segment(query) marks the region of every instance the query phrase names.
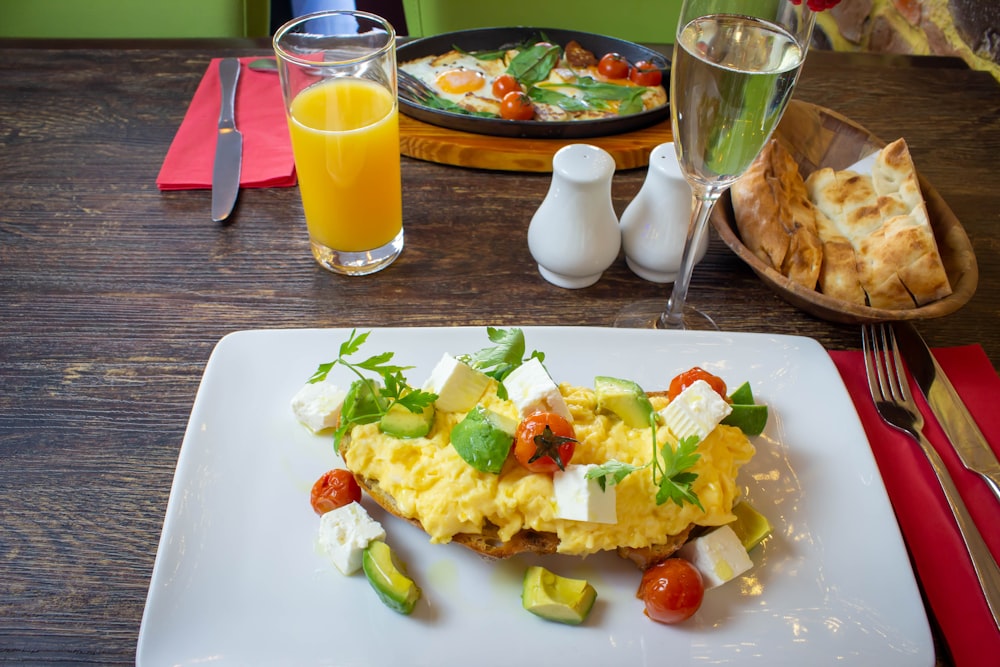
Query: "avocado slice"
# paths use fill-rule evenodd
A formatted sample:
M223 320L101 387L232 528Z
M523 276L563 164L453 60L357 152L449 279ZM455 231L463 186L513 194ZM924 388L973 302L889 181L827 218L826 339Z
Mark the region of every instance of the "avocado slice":
M517 424L514 420L480 406L476 406L464 419L453 427L450 436L451 444L464 460L479 471L500 474L514 440Z
M731 413L724 418L720 423L737 427L749 436L756 436L761 434L766 426L768 418L768 408L764 405L733 404Z
M729 399L733 411L720 423L740 428L747 436L755 436L760 435L766 426L768 415L767 405L756 405L755 401L749 382L745 382L730 394Z
M749 382L746 381L730 394L730 401L732 404L743 405L753 405L755 402Z
M403 574L397 566L391 549L383 540L371 541L362 554L362 568L369 582L384 604L395 611L408 616L413 610L421 594L420 588L410 579Z
M380 418L379 427L382 432L398 438L414 438L426 436L430 431L434 423L435 407L431 403L418 413L412 412L403 405L396 403Z
M341 420L362 424L372 423L379 420L381 411L373 391L376 391L381 391L381 387L377 384L374 385L374 390L371 384L362 380L356 380L351 384L345 397L341 411Z
M737 519L730 526L741 542L744 548L749 551L767 537L771 532L772 528L767 518L759 512L748 502L744 500L736 503L732 510Z
M619 416L626 425L633 428L641 428L650 427L650 419L653 412L653 407L643 389L633 381L605 376L596 376L595 381L595 388L598 408L607 410Z
M574 625L580 624L587 618L597 598L597 593L593 586L584 580L561 577L540 566L530 566L526 572L523 581L522 603L524 608L534 614L551 621Z

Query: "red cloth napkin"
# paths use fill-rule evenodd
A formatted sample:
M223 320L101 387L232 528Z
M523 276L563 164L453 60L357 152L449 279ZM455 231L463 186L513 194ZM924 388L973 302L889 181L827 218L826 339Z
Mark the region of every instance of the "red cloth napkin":
M243 156L240 185L245 188L282 187L296 185L294 162L279 79L276 73L254 71L246 66L253 58L242 58L236 97L236 124L244 138ZM221 59L213 59L196 91L183 121L170 147L157 178L159 190L206 189L211 187L221 95L218 65Z
M869 440L921 584L956 665L960 667L987 665L995 667L1000 659L1000 636L978 584L975 573L945 499L931 467L919 447L906 436L885 424L877 414L869 391L862 352L832 351L831 355L853 399ZM980 345L932 350L934 355L963 400L995 452L1000 456L1000 412L995 405L1000 392L1000 378ZM915 384L911 382L911 389L925 418L924 434L941 455L973 518L995 558L1000 558L1000 504L980 478L963 467Z

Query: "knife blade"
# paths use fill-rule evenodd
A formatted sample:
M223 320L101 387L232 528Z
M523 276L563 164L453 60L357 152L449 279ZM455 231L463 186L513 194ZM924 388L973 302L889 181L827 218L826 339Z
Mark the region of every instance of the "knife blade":
M235 103L236 89L240 72L240 61L235 58L224 58L219 65L219 73L221 88L221 102L212 183L212 218L215 223L226 220L233 211L239 191L240 177L242 162L243 138L235 123Z
M933 412L964 466L981 477L1000 502L1000 462L948 378L935 359L925 341L911 324L897 321L893 326L898 346L907 366Z

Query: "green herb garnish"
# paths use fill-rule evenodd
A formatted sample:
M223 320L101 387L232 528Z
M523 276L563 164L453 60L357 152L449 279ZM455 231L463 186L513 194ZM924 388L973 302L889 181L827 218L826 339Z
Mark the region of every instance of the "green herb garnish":
M545 86L533 86L528 89L527 93L531 100L535 102L557 106L562 109L569 112L590 110L593 107L584 100L551 89Z
M499 118L499 114L483 111L476 111L465 108L447 99L431 93L419 102L427 108L453 113L484 118Z
M520 51L508 64L507 73L513 76L527 88L546 79L561 57L562 50L559 46L543 43L539 43Z
M402 373L414 367L390 364L395 353L387 352L372 356L360 362L350 362L345 358L357 353L371 332L358 333L353 329L348 340L341 344L338 357L335 361L321 364L307 382L312 383L323 381L336 365L341 365L353 372L359 378L352 385L345 399L341 413L340 424L334 434L334 448L339 454L339 445L344 435L355 425L372 423L378 420L397 404L414 413L420 413L437 399L437 394L411 388ZM380 382L365 375L362 371L367 371L379 378Z
M462 355L458 358L473 368L480 371L497 380L499 384L497 395L502 399L508 399L508 394L502 382L511 372L523 363L533 358L538 358L540 362L544 361L545 354L536 350L525 358L526 346L523 332L520 328L502 329L487 326L487 334L490 340L497 345L484 348L470 355Z
M632 473L648 467L652 469L653 483L659 487L656 496L656 504L661 505L669 500L681 508L685 502L693 504L704 512L704 508L691 488L698 475L690 471L701 455L696 451L700 440L696 435L678 441L676 451L668 442L658 449L656 437L656 416L654 412L650 417L651 434L653 453L651 460L644 465L638 466L618 461L613 459L588 471L586 475L587 479L596 479L603 491L609 485L618 484Z
M583 101L588 107L599 108L607 108L606 101L619 101L618 115L626 115L636 113L644 109L642 98L647 88L637 86L624 86L600 82L590 77L582 77L571 83L540 83L538 87L552 93L554 88L572 88L581 91ZM565 96L575 100L572 96ZM534 94L531 99L535 99Z

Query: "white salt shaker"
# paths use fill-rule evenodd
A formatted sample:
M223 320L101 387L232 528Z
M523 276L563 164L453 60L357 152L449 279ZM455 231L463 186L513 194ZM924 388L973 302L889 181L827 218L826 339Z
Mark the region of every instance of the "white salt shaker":
M611 199L611 183L615 168L614 159L600 147L583 144L572 144L562 148L553 156L553 174L549 191L532 218L528 231L528 246L541 274L547 281L564 288L583 288L594 284L617 258L621 245L621 232Z
M622 214L620 227L627 264L632 271L643 279L658 283L669 283L674 281L679 270L692 209L692 192L680 169L673 144L669 142L656 146L651 153L646 178L639 192ZM707 249L708 234L706 232L698 249L696 262L703 258Z

